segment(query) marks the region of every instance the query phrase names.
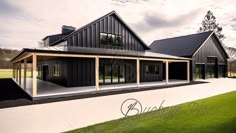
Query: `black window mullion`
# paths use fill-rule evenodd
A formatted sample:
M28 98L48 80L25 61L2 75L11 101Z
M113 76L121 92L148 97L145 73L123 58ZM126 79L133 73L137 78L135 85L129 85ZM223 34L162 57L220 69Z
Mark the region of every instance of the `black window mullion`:
M105 67L104 63L102 67L103 71L103 84L105 84Z
M120 83L120 65L118 65L118 83Z
M111 64L109 65L110 69L111 79L111 85L113 82L113 74L112 71L113 73L112 69L113 65Z

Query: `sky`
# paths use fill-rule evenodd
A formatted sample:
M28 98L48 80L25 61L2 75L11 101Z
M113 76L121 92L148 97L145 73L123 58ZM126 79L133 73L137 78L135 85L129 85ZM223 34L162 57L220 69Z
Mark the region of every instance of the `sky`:
M45 36L53 34L61 33L61 25L70 25L78 28L112 11L116 11L119 15L142 39L148 46L155 40L197 33L202 21L208 10L212 11L216 18L216 20L223 29L222 33L225 34L226 38L223 42L226 46L235 47L236 49L236 0L0 0L0 48L4 48L21 49L25 47L38 47L38 44Z

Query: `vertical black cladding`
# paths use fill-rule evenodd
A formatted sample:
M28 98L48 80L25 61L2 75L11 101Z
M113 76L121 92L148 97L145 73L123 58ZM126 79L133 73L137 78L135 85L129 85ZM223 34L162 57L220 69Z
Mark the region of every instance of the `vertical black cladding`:
M227 59L224 54L220 45L215 36L211 36L203 45L192 58L193 58L192 65L192 71L191 78L194 79L195 79L196 75L196 65L199 64L204 64L204 66L205 66L203 71L205 72L203 76L203 78L211 78L210 76L206 76L210 73L211 70L209 64L208 62L207 64L207 60L210 56L210 58L216 58L217 62L217 64L211 69L214 69L215 73L215 76L212 77L218 77L218 64L228 65L227 64ZM225 69L223 73L225 73L228 71L226 70Z
M148 48L144 45L141 41L115 14L110 14L110 15L103 17L88 25L74 33L73 34L74 37L68 37L67 42L68 46L83 47L91 47L102 48L121 49L139 51L143 51ZM108 47L100 44L100 33L107 33L117 35L121 35L122 37L122 43L119 47L111 45Z
M68 77L69 77L67 81L67 87L72 87L89 86L94 86L95 84L95 59L91 58L68 58L67 61L68 70L67 68Z
M46 61L38 62L37 67L40 67L42 72L43 70L44 72L43 68L47 68L48 70L47 75L43 75L43 71L41 74L41 77L38 78L41 79L43 78L43 76L48 78L46 80L63 86L67 86L68 75L67 70L66 59L64 58L53 58L55 59L50 59ZM59 75L55 76L53 73L54 69L54 65L58 65L59 67ZM46 66L48 67L45 67Z

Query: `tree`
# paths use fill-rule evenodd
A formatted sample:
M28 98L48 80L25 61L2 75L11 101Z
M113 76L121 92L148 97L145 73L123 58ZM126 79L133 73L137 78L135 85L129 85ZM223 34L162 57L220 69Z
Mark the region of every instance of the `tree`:
M233 68L233 64L235 64L236 62L236 49L231 47L225 47L225 49L228 55L229 55L228 64L229 62L229 67L230 71L229 69L230 73L230 77L233 75L231 75ZM235 69L234 70L235 72Z
M219 26L219 23L216 23L216 18L211 11L208 11L203 20L201 24L203 25L199 28L199 32L210 31L214 31L218 38L219 38L222 42L225 38L224 34L221 33L223 29L223 28Z

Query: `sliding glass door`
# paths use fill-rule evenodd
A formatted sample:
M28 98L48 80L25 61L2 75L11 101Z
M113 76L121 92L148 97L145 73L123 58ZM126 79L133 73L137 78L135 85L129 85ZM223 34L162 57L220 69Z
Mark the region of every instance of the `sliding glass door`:
M117 65L112 65L112 83L119 83L119 68L118 70L119 66Z
M119 67L119 83L125 83L125 65L123 64L122 63Z
M110 84L125 83L125 64L104 64L99 66L99 83L102 84Z
M111 76L112 78L111 73L111 65L104 65L104 71L105 69L103 80L104 78L104 83L106 84L110 84L111 82Z

